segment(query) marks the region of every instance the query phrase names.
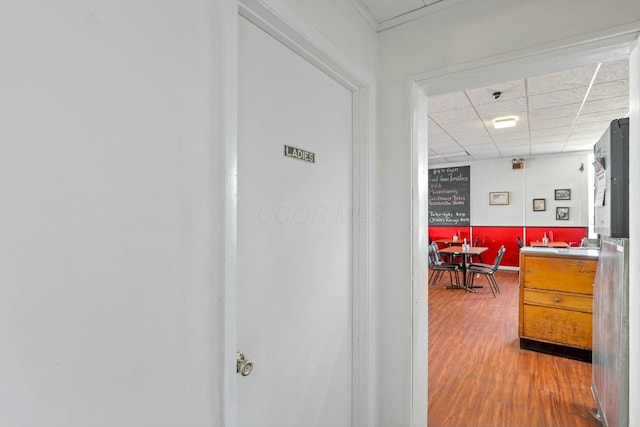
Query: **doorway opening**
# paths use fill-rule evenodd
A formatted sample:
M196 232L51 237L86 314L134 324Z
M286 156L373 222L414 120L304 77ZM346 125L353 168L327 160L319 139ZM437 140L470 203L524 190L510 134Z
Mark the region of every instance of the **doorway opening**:
M577 48L560 46L552 52L546 51L538 54L519 57L505 58L492 64L470 64L461 72L459 67L413 76L410 91L411 108L412 166L413 204L412 212L414 234L412 238L412 258L414 262L412 287L413 297L420 303L414 304L413 349L428 348L428 334L419 332L424 329L422 322L427 323L428 297L424 291L425 278L428 267L422 260L428 259L428 224L426 220L428 213L428 184L426 178L429 166L428 157L428 137L427 102L428 96L441 94L489 84L493 82L513 80L527 76L548 73L576 67L595 62L602 62L628 58L635 46L635 33L610 37L606 41L607 48L603 50L603 39L587 43ZM414 411L411 416L415 420L425 416L420 411L420 399L428 394L428 385L421 386L420 381L427 377L426 368L417 363L418 350L414 350L413 377L413 392Z

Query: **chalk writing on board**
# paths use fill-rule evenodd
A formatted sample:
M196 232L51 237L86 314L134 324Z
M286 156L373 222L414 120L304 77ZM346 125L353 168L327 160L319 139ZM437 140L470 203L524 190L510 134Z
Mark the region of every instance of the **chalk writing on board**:
M470 166L465 166L461 167L439 168L429 170L429 197L428 199L429 225L436 226L440 225L444 226L455 225L470 225Z

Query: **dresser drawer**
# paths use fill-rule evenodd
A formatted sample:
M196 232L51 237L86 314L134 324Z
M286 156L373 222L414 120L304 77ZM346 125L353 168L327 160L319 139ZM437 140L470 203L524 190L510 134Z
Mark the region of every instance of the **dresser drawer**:
M592 315L589 313L562 309L525 304L522 306L523 314L521 337L536 340L585 349L591 349L592 343Z
M554 257L526 256L521 258L521 271L523 274L523 284L525 288L543 289L593 295L593 283L597 266L597 260L578 259Z
M524 289L523 294L523 300L525 304L529 303L530 304L543 305L553 307L569 309L592 313L593 309L593 299L589 296L582 296L574 294L570 294L554 292L540 291L528 289Z

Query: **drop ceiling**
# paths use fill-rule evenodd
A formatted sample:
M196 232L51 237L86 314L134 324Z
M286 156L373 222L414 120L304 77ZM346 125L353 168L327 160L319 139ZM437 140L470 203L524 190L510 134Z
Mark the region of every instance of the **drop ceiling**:
M618 60L542 75L434 96L428 97L428 111L429 163L434 164L502 158L515 158L592 150L594 144L602 135L612 120L629 116L628 90L628 60ZM491 120L503 116L517 116L516 126L512 128L495 129ZM496 100L495 92L501 92Z
M516 158L590 150L605 131L611 121L629 115L628 88L628 60L617 60L554 73L529 77L437 96L430 96L428 100L428 113L429 165L501 158ZM350 0L356 8L378 32L391 28L468 0ZM518 118L515 128L493 129L492 118L514 115ZM494 99L494 92L501 92L500 98Z

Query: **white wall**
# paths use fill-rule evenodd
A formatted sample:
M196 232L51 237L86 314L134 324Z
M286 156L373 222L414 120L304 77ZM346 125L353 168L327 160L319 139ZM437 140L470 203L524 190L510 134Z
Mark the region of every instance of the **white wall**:
M459 164L436 165L432 167L449 167L470 165L470 202L472 226L542 226L565 227L588 227L588 188L587 168L592 166L587 163L587 152L555 156L527 157L524 169L512 169L510 158ZM507 206L489 205L489 192L508 191L510 198ZM558 206L570 207L570 220L556 221L554 209ZM565 201L554 201L554 189L572 189L571 200ZM546 211L534 212L532 206L534 198L546 198ZM585 164L584 172L579 171L580 164Z
M411 299L411 246L406 244L411 240L411 143L408 81L417 74L426 73L436 74L442 70L464 70L484 64L494 64L533 53L550 52L557 47L571 45L637 27L640 20L640 3L634 0L621 0L609 2L571 0L560 2L549 0L530 2L515 2L507 0L494 0L481 2L465 2L412 22L380 33L379 114L379 143L381 200L384 216L380 238L386 244L381 247L381 300L386 302L381 308L383 349L381 356L383 393L381 398L382 422L388 425L409 425L410 389L406 385L411 375L410 357L412 345L407 316L415 302ZM469 82L452 81L448 87L434 88L443 92L461 88ZM489 83L491 77L484 75L482 83Z
M220 3L189 0L178 2L28 0L0 5L1 97L0 216L0 425L75 426L215 426L218 410L216 363L218 282L216 275L221 269L222 228L221 161L216 151L222 129L222 77L221 68Z
M348 0L319 1L315 0L282 0L286 5L310 24L332 44L339 47L349 58L371 76L376 75L377 63L377 35L375 31L362 17ZM265 0L266 3L274 3L278 0Z
M0 7L0 49L3 53L0 98L2 155L0 159L2 206L0 213L0 336L0 425L209 426L236 422L226 402L234 396L232 363L235 331L226 321L233 317L234 295L234 178L236 123L236 0L188 0L181 2L29 0L3 3ZM375 74L377 36L348 2L313 3L291 1L302 15L360 66Z

